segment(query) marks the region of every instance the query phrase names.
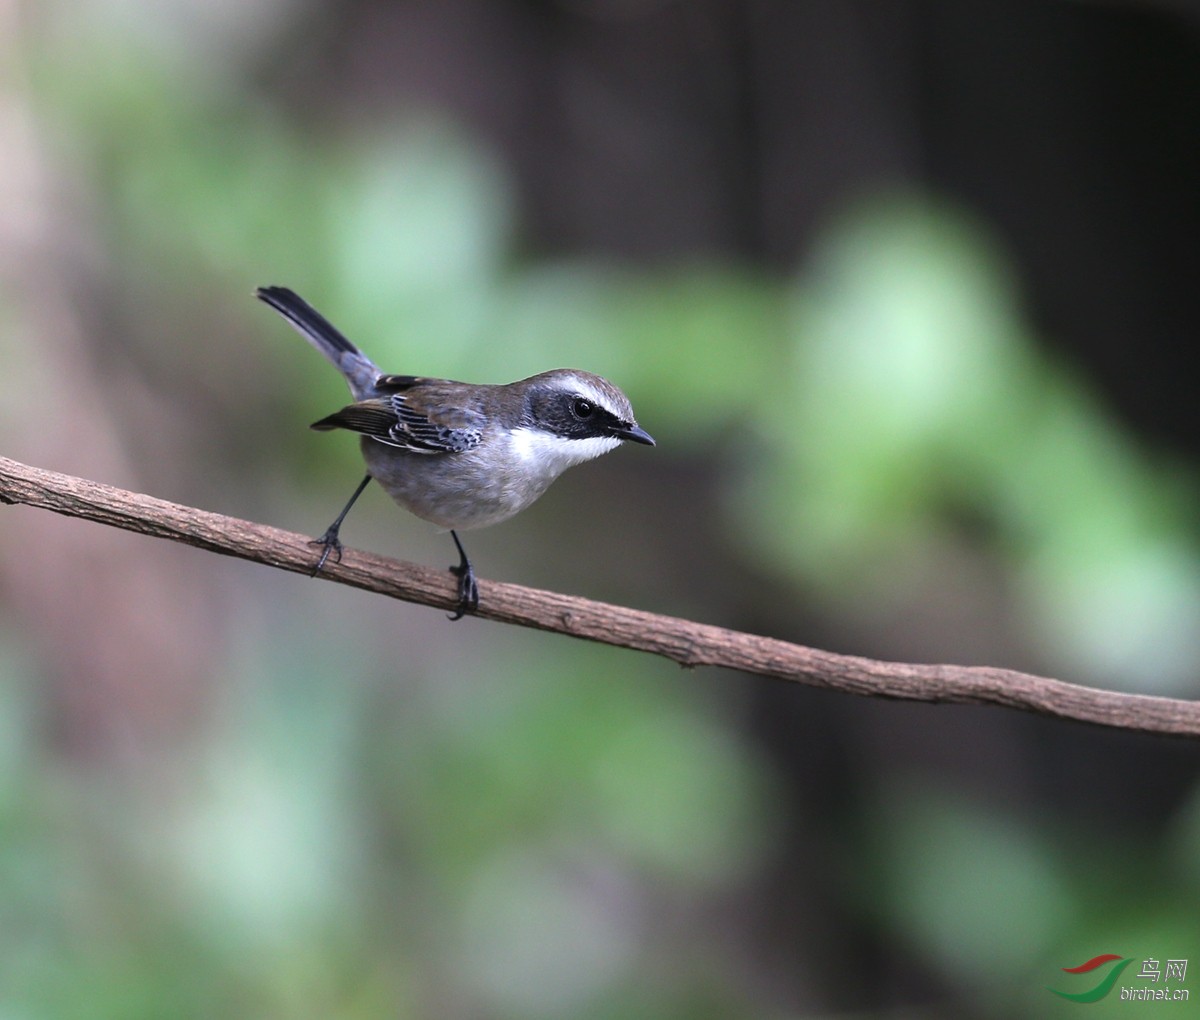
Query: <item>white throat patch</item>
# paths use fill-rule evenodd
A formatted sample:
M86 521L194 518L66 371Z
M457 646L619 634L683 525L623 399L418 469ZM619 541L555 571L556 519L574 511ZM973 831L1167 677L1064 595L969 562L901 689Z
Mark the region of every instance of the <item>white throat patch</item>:
M553 479L570 467L598 457L618 447L621 443L620 439L613 437L592 437L580 439L568 439L536 428L520 427L513 430L510 435L511 450L514 456L529 473Z

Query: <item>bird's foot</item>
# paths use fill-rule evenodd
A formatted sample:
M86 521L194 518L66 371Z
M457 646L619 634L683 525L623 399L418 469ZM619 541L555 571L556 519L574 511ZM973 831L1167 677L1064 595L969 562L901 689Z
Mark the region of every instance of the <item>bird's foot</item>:
M334 556L335 562L341 563L343 546L339 539L339 533L340 527L354 504L371 481L372 476L368 474L361 481L345 506L321 537L312 540L311 545L317 545L322 547L322 553L310 574L311 578L317 576L328 560L330 555Z
M458 602L456 614L450 617L452 621L460 619L468 613L474 613L478 608L480 599L476 576L456 531L452 529L450 533L460 557L460 563L449 568L451 573L458 578Z
M473 569L469 562L464 562L450 567L450 572L456 576L458 580L457 590L458 596L458 603L456 613L448 618L453 621L463 618L466 614L475 612L478 608L480 599L477 580Z
M338 527L332 526L320 537L312 540L309 544L322 547L322 552L316 564L310 573L310 577L316 577L320 572L332 554L335 562L340 563L342 556L343 546L338 536Z

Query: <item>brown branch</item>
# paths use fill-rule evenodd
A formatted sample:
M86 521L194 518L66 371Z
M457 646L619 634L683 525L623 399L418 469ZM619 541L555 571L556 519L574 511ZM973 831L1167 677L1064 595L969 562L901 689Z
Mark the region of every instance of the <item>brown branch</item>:
M992 704L1128 730L1200 737L1200 702L1111 692L997 668L889 663L817 650L774 639L518 585L481 581L478 617L547 630L667 657L684 666L719 666L859 695L923 701ZM34 468L0 456L0 502L21 503L301 573L312 571L314 552L306 536L165 501L78 478ZM446 609L455 608L455 583L449 573L348 549L340 563L328 562L321 577L406 601Z

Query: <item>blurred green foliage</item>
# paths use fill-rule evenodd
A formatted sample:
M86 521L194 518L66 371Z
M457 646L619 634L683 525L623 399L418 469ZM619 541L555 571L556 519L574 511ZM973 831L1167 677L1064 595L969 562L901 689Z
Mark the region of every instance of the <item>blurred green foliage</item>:
M763 436L764 457L735 498L762 553L777 562L781 553L823 590L856 597L869 592L877 577L904 574L907 560L931 558L964 519L1004 556L1021 596L1028 636L1065 673L1104 686L1184 694L1194 689L1200 653L1200 550L1196 536L1197 487L1182 465L1153 462L1126 437L1068 371L1037 352L1022 318L1010 270L981 227L942 207L904 197L880 197L835 222L796 286L790 367L754 406Z
M386 367L488 380L511 379L558 364L580 364L622 380L665 456L722 454L728 544L834 612L856 602L890 605L909 597L908 577L960 540L1005 564L1029 644L1075 679L1163 693L1194 692L1200 621L1195 478L1140 451L1064 366L1049 363L1030 338L1011 269L983 226L917 195L878 195L834 216L794 281L711 262L649 271L583 259L551 261L521 255L520 216L502 165L461 129L429 114L304 130L217 64L185 58L181 39L90 8L82 32L56 12L29 49L33 105L104 241L114 286L146 313L147 335L128 338L149 359L185 372L210 354L150 332L174 310L231 294L229 320L250 320L281 375L305 355L248 298L254 284L284 282L309 295ZM736 725L737 708L642 657L490 629L482 648L416 654L413 629L381 632L384 617L297 599L286 590L272 613L240 594L245 646L228 661L219 717L159 778L74 770L40 742L39 664L17 633L0 642L0 1013L2 1017L762 1016L762 1003L726 933L704 920L704 904L733 894L771 854L788 795ZM1118 857L1094 850L1079 881L1080 842L1065 828L964 801L953 782L900 777L864 809L857 910L968 997L986 993L1028 1015L1057 1015L1049 998L1023 997L1086 946L1139 942L1187 953L1200 847L1199 800L1163 846L1131 833ZM326 367L311 357L299 403L319 409L330 382ZM299 428L284 459L312 456ZM310 613L334 614L313 631Z

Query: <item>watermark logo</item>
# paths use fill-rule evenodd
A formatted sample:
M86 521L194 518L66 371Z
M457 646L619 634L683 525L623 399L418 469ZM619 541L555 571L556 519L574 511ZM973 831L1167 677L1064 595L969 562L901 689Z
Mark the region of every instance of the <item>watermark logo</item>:
M1135 980L1139 983L1120 986L1119 997L1122 1001L1189 1001L1189 990L1183 986L1187 972L1188 961L1184 959L1160 959L1151 957L1143 959ZM1112 993L1122 975L1135 959L1110 953L1097 956L1078 966L1062 968L1065 973L1073 975L1093 975L1089 980L1097 982L1091 987L1078 991L1065 991L1055 988L1048 988L1053 994L1077 1003L1092 1003L1100 1001Z

